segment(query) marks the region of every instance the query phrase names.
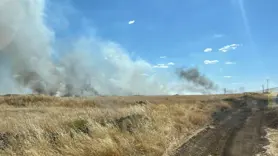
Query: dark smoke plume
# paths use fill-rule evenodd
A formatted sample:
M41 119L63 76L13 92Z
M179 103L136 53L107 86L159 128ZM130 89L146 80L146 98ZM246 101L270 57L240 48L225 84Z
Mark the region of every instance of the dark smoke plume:
M211 80L204 75L202 75L198 69L198 68L193 67L195 68L181 69L177 69L177 73L180 78L192 83L195 85L198 85L196 86L201 87L207 90L215 90L217 89L217 85Z

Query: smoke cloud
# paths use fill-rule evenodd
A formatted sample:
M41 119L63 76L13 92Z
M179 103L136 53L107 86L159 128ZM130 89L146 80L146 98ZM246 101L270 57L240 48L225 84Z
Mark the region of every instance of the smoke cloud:
M46 23L46 19L52 18L45 13L46 5L45 0L2 0L0 3L0 94L15 93L19 93L24 94L33 92L51 95L64 96L71 96L75 95L79 96L94 95L129 95L136 94L147 95L170 94L178 94L198 91L191 87L179 88L185 83L177 82L172 86L173 76L168 73L156 73L152 64L140 59L135 60L130 58L127 51L118 44L110 41L105 41L94 35L82 35L73 40L67 40L63 42L66 44L57 44L62 42L57 38L55 33ZM194 77L191 72L191 77L183 76L188 80L211 89L213 84L204 77L198 75ZM65 24L65 17L62 18ZM55 54L56 59L52 58Z
M199 72L198 68L192 67L194 68L182 69L177 69L177 73L180 78L185 80L191 82L197 86L204 88L206 90L215 90L217 89L217 85L211 80L204 75L201 75L200 70Z

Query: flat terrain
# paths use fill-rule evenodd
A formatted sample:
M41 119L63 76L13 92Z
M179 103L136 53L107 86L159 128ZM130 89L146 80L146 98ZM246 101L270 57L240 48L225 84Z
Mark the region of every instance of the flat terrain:
M133 155L148 155L152 156L171 155L238 155L271 154L271 151L275 151L275 145L266 143L271 139L266 132L275 131L275 126L264 128L268 125L274 125L276 116L274 109L267 109L266 100L264 96L258 94L252 95L238 94L234 95L164 96L95 97L79 98L68 98L33 95L8 95L0 97L0 118L2 122L0 124L0 155L20 155L25 156L34 155L52 155L91 156L99 155L110 156ZM265 136L268 139L261 139Z
M269 155L278 155L272 151L277 151L277 145L275 148L274 142L270 143L269 140L271 139L275 139L275 137L266 136L268 134L266 130L269 126L272 126L272 134L277 135L273 129L277 129L278 122L277 109L273 108L268 108L268 102L266 98L253 96L244 96L237 101L232 101L239 105L239 108L231 112L233 113L224 113L227 115L220 122L216 122L211 125L211 127L204 129L182 144L172 155L179 156L196 156L194 155L203 156L213 155L238 156Z

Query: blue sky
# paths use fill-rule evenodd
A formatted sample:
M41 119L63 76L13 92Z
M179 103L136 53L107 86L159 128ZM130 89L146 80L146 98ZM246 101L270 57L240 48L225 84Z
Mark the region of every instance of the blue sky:
M80 34L85 26L90 24L91 31L103 39L110 40L119 44L135 57L141 57L157 67L165 67L157 70L172 70L176 67L185 67L196 66L205 74L223 87L236 88L243 86L247 89L252 90L259 90L266 78L270 78L270 85L274 86L278 85L277 79L278 75L276 71L276 62L278 46L278 23L276 19L278 12L276 8L278 1L274 0L265 1L261 0L155 0L72 0L71 2L67 1L61 1L58 5L50 7L50 14L57 16L57 19L50 22L51 26L56 30L56 34L59 38L63 38ZM169 65L166 69L168 62L172 62L176 65ZM68 19L63 19L65 15Z

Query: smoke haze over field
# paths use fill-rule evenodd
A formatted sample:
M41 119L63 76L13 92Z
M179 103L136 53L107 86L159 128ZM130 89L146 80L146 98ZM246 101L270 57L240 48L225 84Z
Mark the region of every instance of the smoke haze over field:
M156 74L151 64L141 59L133 60L129 57L128 53L119 45L110 41L104 41L93 35L82 36L66 44L71 46L59 48L53 48L56 43L57 39L54 31L45 24L46 17L49 18L45 12L46 3L45 0L2 0L0 3L0 88L0 94L11 93L28 93L35 92L56 95L120 95L140 94L145 95L170 94L179 94L198 91L194 86L185 84L182 82L173 84L171 83L173 77L169 72L162 75ZM201 85L205 85L206 89L211 87L203 84L203 77L199 77L197 81L193 80L193 82ZM53 61L52 54L59 54L58 60ZM58 49L67 49L67 52L57 52Z

